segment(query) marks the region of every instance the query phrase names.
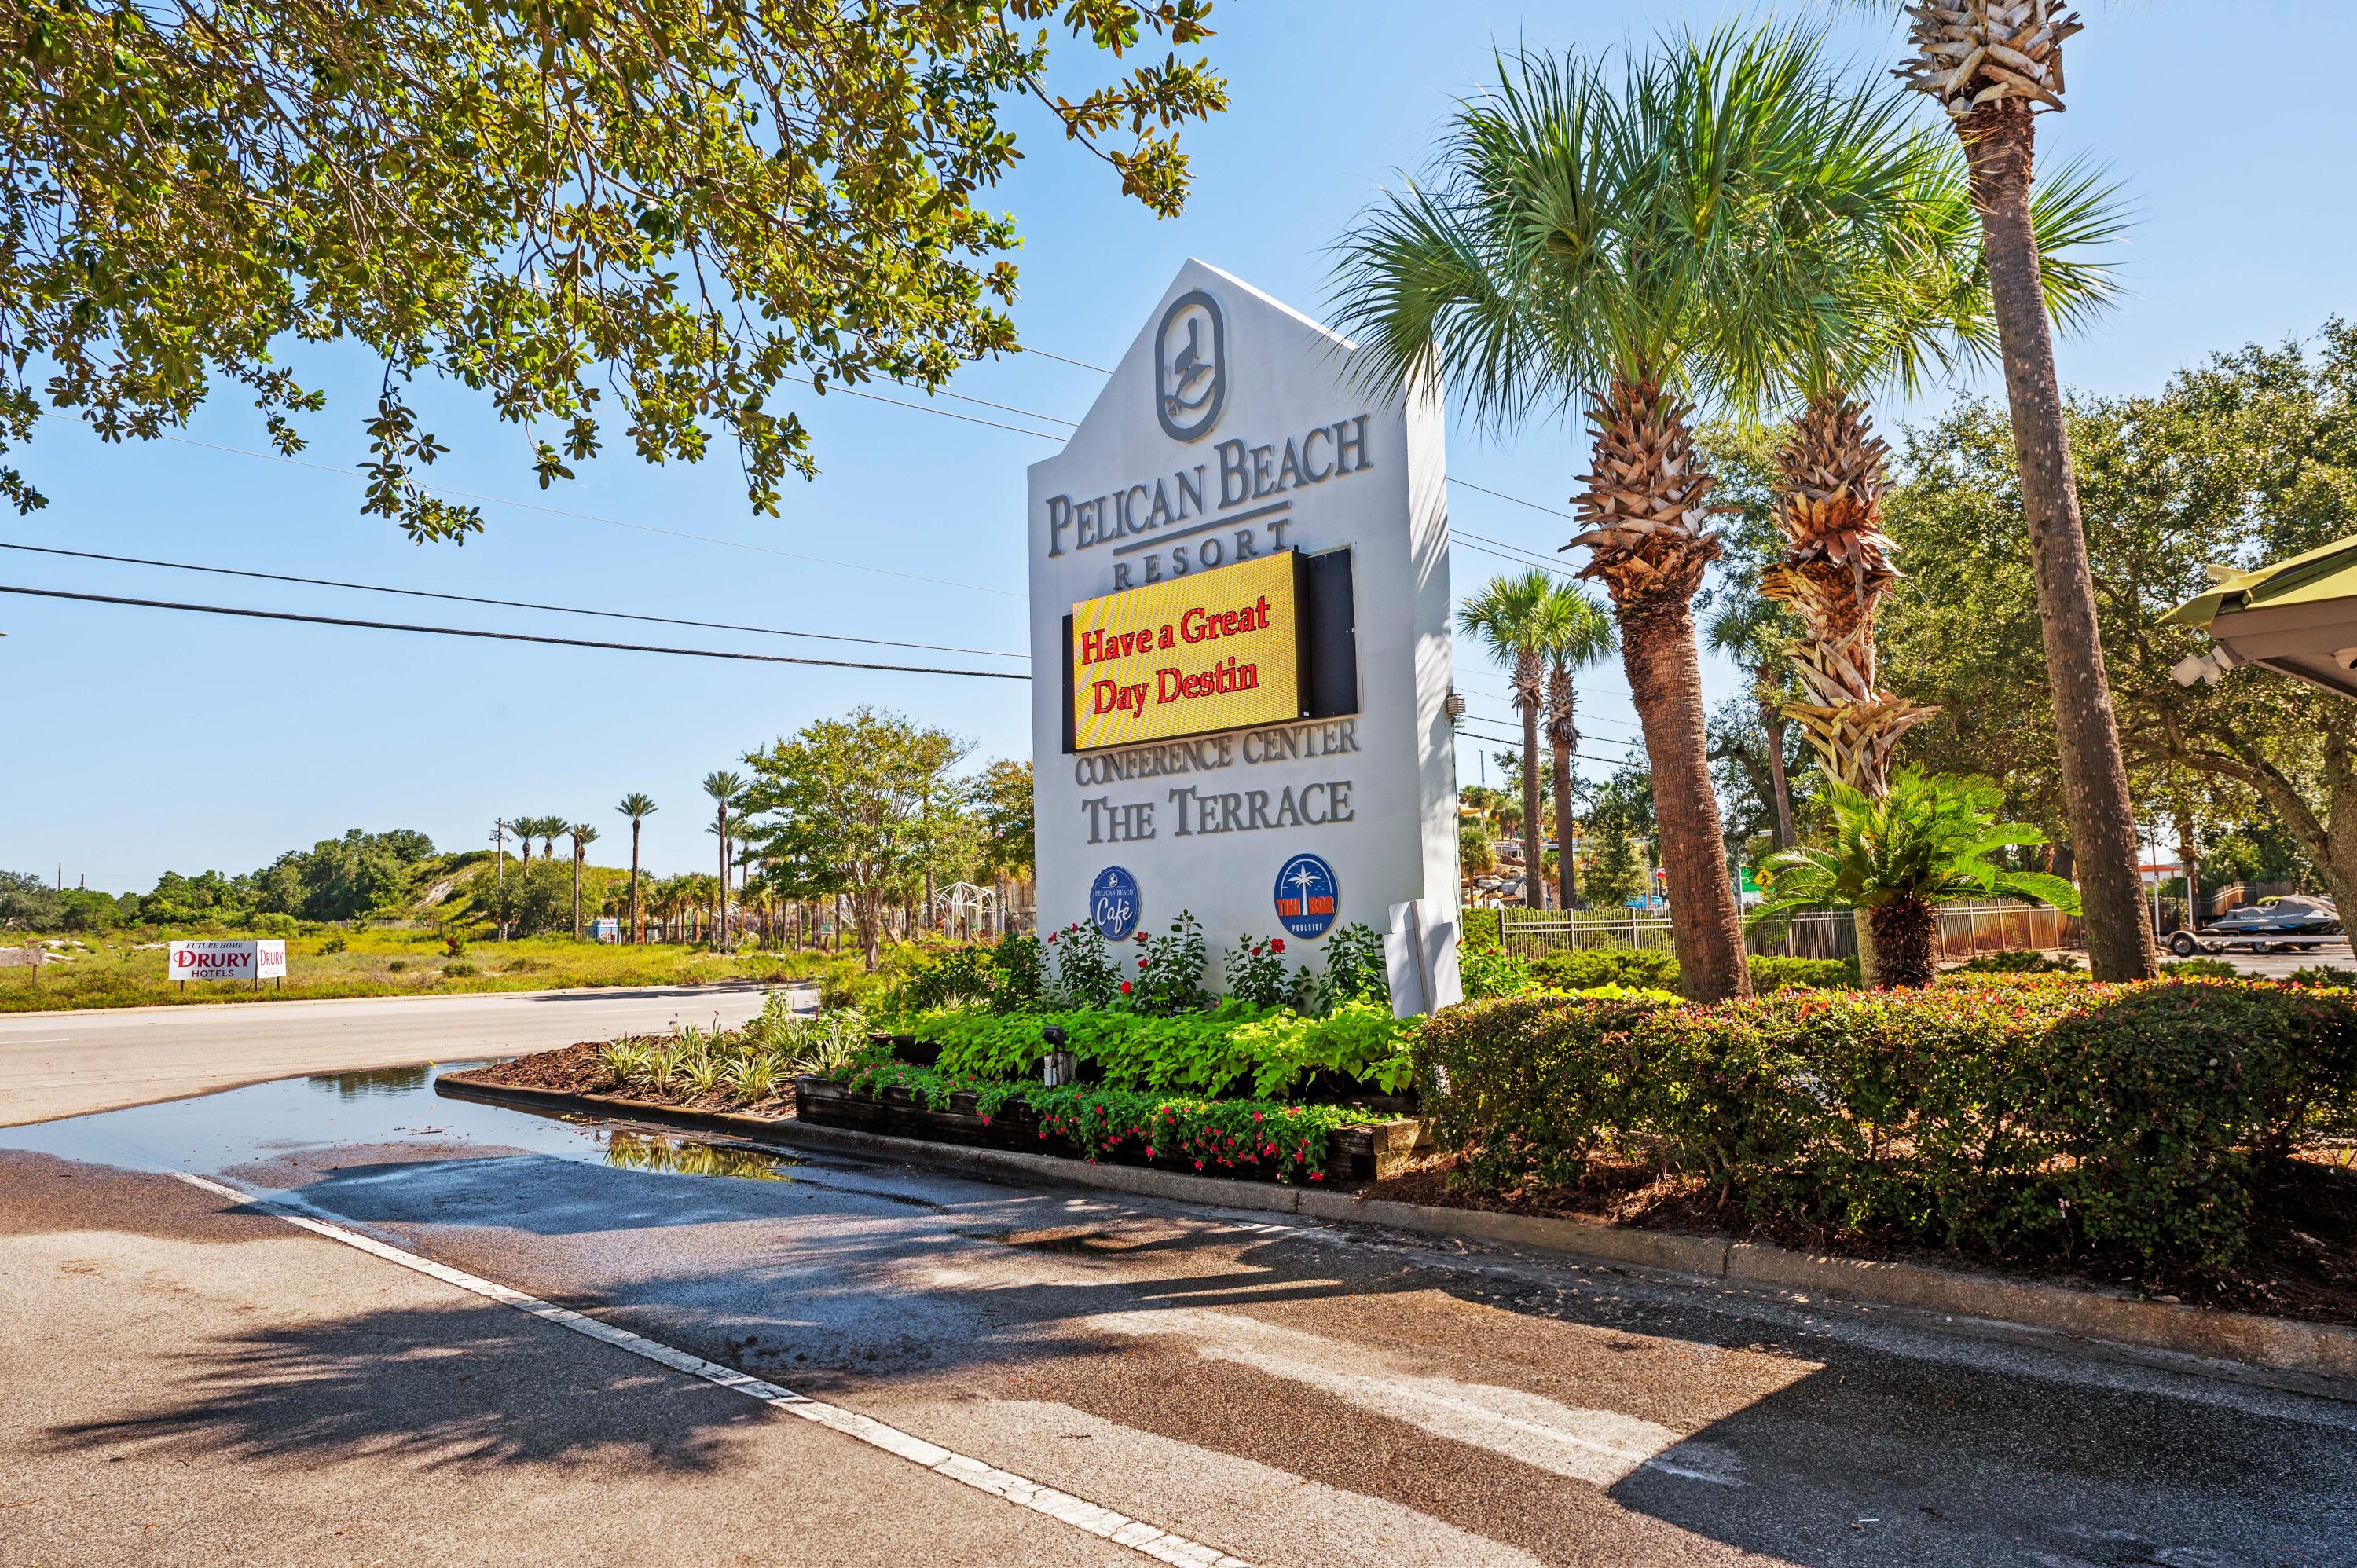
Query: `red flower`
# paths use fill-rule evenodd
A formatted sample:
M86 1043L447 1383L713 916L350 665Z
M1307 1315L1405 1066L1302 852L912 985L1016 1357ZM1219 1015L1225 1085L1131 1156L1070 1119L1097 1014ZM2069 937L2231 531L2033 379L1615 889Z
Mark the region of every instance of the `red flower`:
M1273 939L1270 944L1271 950L1281 955L1285 950L1285 943L1283 938Z
M1119 986L1120 992L1125 994L1131 993L1133 989L1132 983L1124 980Z
M1133 940L1140 945L1145 945L1148 940L1147 934L1141 929L1134 934Z
M1140 970L1144 970L1148 967L1149 960L1146 957L1142 956L1137 959L1137 965Z

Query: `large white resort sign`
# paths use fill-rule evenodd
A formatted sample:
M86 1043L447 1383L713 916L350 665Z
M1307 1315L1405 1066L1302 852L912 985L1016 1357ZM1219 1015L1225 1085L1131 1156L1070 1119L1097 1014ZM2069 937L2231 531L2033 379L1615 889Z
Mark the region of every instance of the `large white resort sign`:
M1043 929L1089 921L1114 939L1192 913L1215 953L1240 935L1288 937L1296 960L1316 961L1316 940L1352 922L1386 931L1394 907L1419 900L1423 928L1454 932L1458 882L1453 734L1445 705L1451 674L1442 411L1429 386L1390 394L1354 380L1347 341L1239 280L1192 260L1182 268L1062 453L1029 468L1028 505L1039 912Z

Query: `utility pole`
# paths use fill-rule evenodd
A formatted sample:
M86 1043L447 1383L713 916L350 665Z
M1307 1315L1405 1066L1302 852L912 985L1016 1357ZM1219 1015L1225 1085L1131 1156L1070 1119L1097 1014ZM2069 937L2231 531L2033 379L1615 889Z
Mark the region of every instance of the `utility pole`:
M502 819L496 819L492 836L495 845L495 877L500 911L499 938L502 942L507 939L508 926L504 896L504 837L510 826Z

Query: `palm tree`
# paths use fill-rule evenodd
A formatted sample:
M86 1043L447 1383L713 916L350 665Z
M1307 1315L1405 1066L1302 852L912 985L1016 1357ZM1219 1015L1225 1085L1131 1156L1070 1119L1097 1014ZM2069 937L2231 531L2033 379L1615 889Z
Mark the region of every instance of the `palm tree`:
M1391 197L1342 247L1343 317L1371 376L1395 384L1433 369L1458 382L1478 418L1506 427L1534 411L1585 406L1595 437L1594 465L1575 501L1591 558L1580 575L1603 580L1619 618L1623 660L1647 745L1678 953L1689 993L1706 1000L1749 993L1740 920L1710 777L1691 599L1720 545L1707 528L1713 480L1694 456L1692 396L1749 402L1784 379L1786 343L1810 316L1846 306L1840 238L1867 208L1901 201L1908 172L1898 106L1889 95L1843 90L1809 34L1724 30L1628 63L1615 81L1596 63L1525 55L1505 64L1498 87L1459 110L1438 185Z
M2074 863L2084 895L2091 968L2097 980L2131 981L2156 972L2155 940L2141 906L2135 819L2099 637L2095 598L2068 442L2032 202L2036 113L2064 108L2061 46L2083 26L2060 0L1917 0L1893 7L1906 13L1913 52L1898 73L1946 110L1968 162L2009 403L2025 524L2030 543Z
M573 851L573 878L572 894L573 934L576 941L582 939L581 895L581 877L587 848L600 836L599 832L588 823L569 824L564 831L571 836Z
M520 876L529 873L532 839L537 834L540 820L535 816L519 815L510 820L509 826L518 838L521 867Z
M1886 795L1874 798L1835 780L1827 784L1835 835L1831 847L1804 846L1772 854L1761 866L1767 897L1749 916L1751 925L1774 927L1802 909L1849 908L1862 911L1872 930L1881 983L1893 987L1921 987L1933 979L1937 903L1964 896L2002 896L2045 903L2070 914L2080 912L2079 894L2066 879L2007 869L1989 858L2005 847L2042 845L2045 836L2029 823L1996 822L2003 793L1987 779L1928 774L1910 767L1891 777Z
M640 900L640 836L643 819L659 809L651 798L641 792L630 792L622 798L615 809L630 820L632 834L630 884L630 920L633 944L643 944L644 933Z
M701 784L705 793L716 801L716 816L715 830L718 839L718 874L716 918L713 935L716 948L726 940L729 883L729 813L732 807L739 803L746 791L746 781L734 771L717 770L706 775Z
M1574 784L1570 759L1579 739L1576 720L1577 696L1572 672L1597 664L1615 651L1616 629L1609 611L1590 595L1575 585L1551 584L1543 617L1549 671L1547 697L1547 736L1553 750L1553 785L1555 828L1559 848L1556 893L1558 908L1571 909L1577 890L1572 809Z
M1496 661L1509 668L1523 733L1522 780L1523 820L1529 827L1524 848L1524 896L1526 908L1544 908L1539 773L1531 761L1536 757L1546 658L1552 633L1548 618L1555 587L1546 570L1534 566L1520 576L1500 576L1458 608L1458 626L1469 636L1479 640Z

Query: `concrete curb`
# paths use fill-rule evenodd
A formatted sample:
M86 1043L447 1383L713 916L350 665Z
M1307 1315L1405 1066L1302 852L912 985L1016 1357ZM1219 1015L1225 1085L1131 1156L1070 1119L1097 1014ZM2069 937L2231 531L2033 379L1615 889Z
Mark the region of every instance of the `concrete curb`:
M542 1109L587 1111L782 1144L924 1165L965 1175L1114 1192L1228 1210L1283 1214L1550 1252L1711 1281L1882 1305L2317 1379L2345 1380L2345 1386L2309 1391L2357 1399L2357 1328L2146 1300L2095 1287L2077 1288L1896 1262L1803 1253L1767 1243L1610 1226L1587 1220L1400 1203L1315 1187L1297 1187L916 1140L742 1114L687 1112L623 1097L484 1084L447 1074L435 1086L452 1097Z

